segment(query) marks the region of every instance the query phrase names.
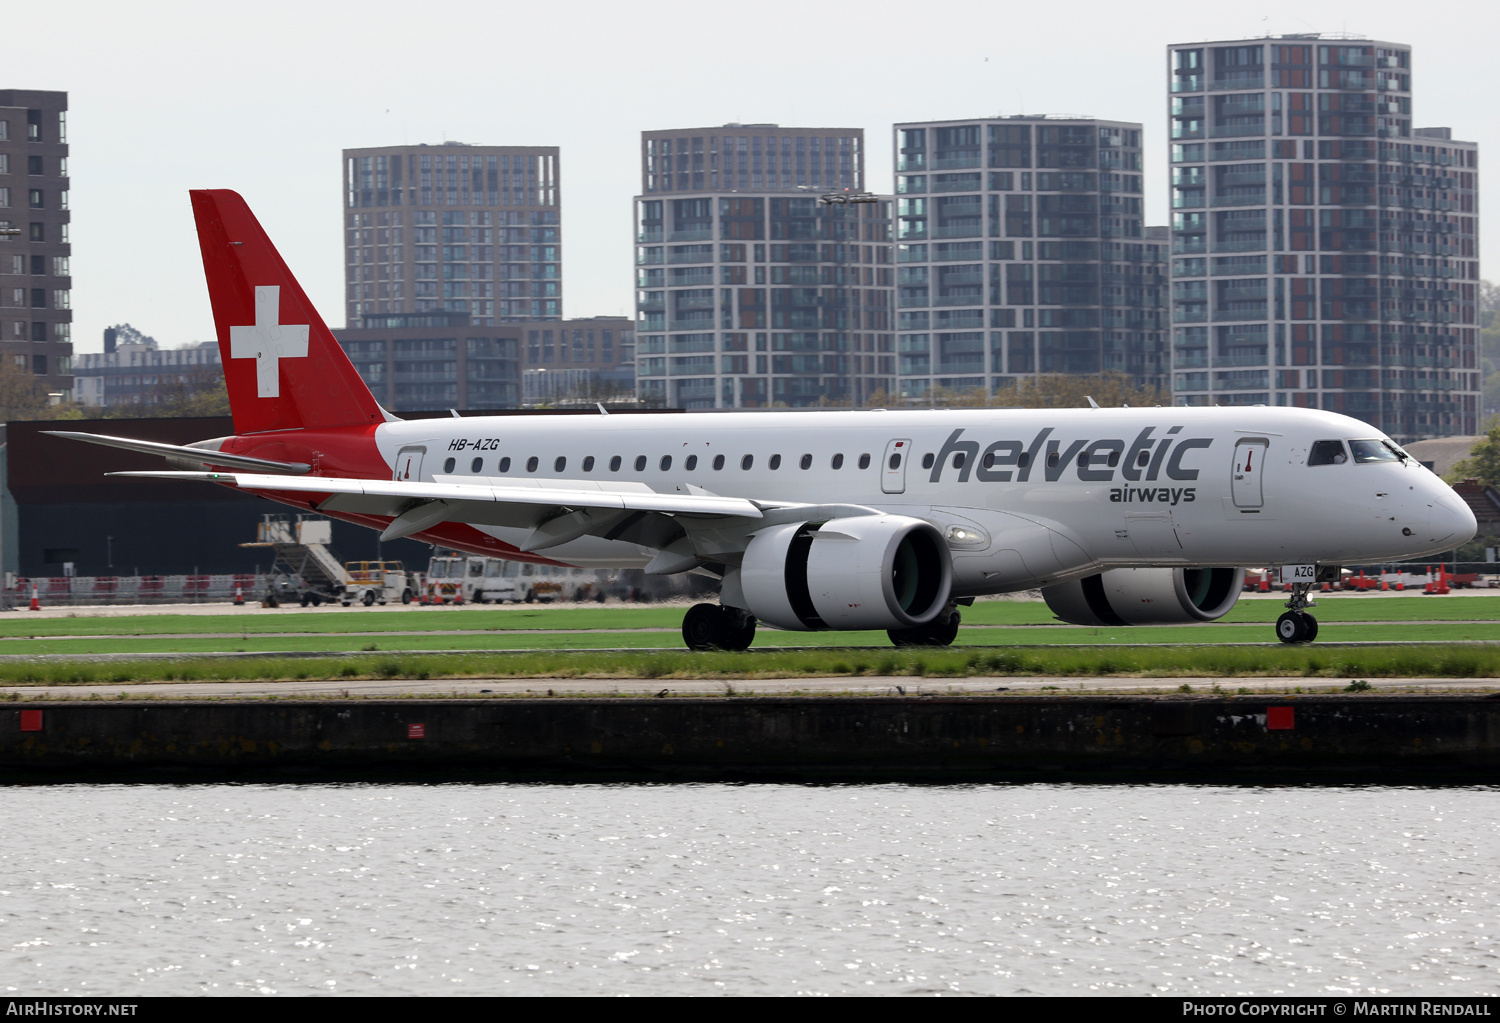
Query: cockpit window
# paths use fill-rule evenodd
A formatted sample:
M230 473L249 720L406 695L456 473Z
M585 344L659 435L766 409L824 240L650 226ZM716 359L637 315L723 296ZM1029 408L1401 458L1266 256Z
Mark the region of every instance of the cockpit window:
M1354 461L1358 463L1401 461L1401 456L1389 445L1380 439L1359 439L1349 441Z
M1348 460L1343 442L1338 440L1322 440L1313 443L1307 461L1308 466L1343 464Z

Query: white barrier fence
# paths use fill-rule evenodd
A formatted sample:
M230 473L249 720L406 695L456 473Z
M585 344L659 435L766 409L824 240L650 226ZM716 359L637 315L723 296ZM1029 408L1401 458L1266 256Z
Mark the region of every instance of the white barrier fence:
M150 576L89 576L17 577L0 591L0 607L7 609L28 607L34 594L43 606L76 606L93 605L216 602L233 601L238 587L247 602L258 602L266 587L266 578L257 573Z

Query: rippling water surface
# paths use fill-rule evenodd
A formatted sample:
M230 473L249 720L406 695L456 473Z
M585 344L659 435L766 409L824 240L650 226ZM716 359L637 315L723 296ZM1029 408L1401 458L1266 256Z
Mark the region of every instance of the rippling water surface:
M940 787L363 785L65 786L5 789L0 856L0 990L27 995L332 994L1061 994L1497 994L1500 789L1242 788L1053 785Z

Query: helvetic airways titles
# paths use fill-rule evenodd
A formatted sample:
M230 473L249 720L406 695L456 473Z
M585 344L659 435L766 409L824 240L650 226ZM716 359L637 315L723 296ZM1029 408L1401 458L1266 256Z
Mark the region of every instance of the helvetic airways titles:
M1056 483L1074 465L1077 478L1085 482L1114 482L1117 468L1121 478L1129 482L1156 481L1164 470L1168 480L1190 481L1198 479L1199 470L1182 466L1183 457L1191 450L1211 447L1213 439L1200 437L1178 438L1182 425L1168 428L1164 437L1155 437L1156 426L1143 428L1128 447L1123 439L1080 440L1051 440L1052 427L1042 428L1027 446L1018 440L998 440L982 448L979 441L962 439L964 428L955 429L943 445L931 467L929 481L937 484L950 461L958 469L957 482L969 482L971 470L975 479L984 482L1028 482L1040 456L1044 480ZM1130 500L1116 495L1112 500Z

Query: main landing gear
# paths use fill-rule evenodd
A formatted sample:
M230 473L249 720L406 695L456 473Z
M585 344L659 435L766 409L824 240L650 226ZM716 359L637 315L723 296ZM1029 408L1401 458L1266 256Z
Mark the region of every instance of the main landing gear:
M705 603L692 605L685 616L682 627L682 635L688 648L697 651L721 650L744 651L752 644L756 629L756 618L746 610Z
M1284 605L1289 609L1279 616L1276 625L1277 636L1283 643L1305 643L1314 641L1318 632L1318 624L1315 618L1304 609L1315 606L1315 602L1308 599L1308 594L1312 587L1312 583L1292 583L1292 597Z
M684 617L682 628L683 639L689 649L697 651L725 650L740 651L748 649L755 637L756 618L746 610L700 602L692 606ZM887 630L891 641L896 647L933 647L948 646L954 642L961 620L959 612L951 604L928 624L914 628Z
M960 613L951 605L941 612L930 622L922 626L906 629L887 630L891 642L898 647L934 647L951 645L955 640L961 620Z

